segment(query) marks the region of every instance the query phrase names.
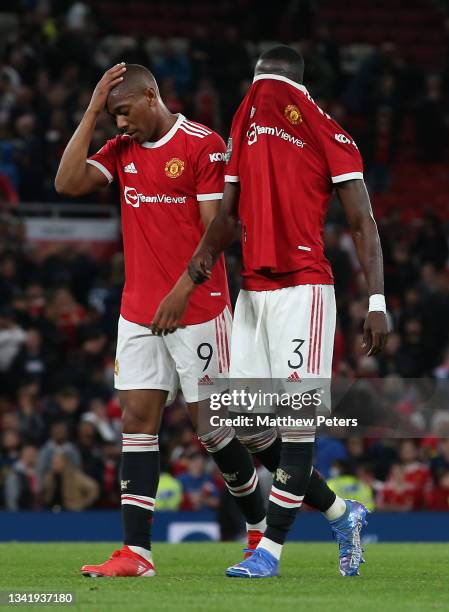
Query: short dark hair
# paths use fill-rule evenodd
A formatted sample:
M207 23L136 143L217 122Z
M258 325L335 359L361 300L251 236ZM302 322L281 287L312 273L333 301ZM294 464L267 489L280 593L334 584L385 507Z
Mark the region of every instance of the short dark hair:
M259 61L269 64L271 61L282 62L288 66L288 70L281 71L287 73L295 78L295 80L302 81L304 72L304 60L301 54L294 49L286 45L280 45L267 50L259 56Z

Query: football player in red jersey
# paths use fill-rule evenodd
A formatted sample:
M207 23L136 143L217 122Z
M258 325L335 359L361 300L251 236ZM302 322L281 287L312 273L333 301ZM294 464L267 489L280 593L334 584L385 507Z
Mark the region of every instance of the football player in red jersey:
M382 254L376 225L363 179L362 159L352 137L316 105L303 84L304 63L301 55L289 47L280 46L263 53L256 66L254 81L234 117L229 143L223 203L188 268L192 283L177 284L160 305L153 322L154 328L160 330L175 328L182 314L188 295L195 296L194 285L208 280L219 255L232 241L238 218L242 224L243 284L236 306L231 347L230 379L259 378L287 380L297 393L319 389L331 377L336 311L331 267L324 254L323 233L327 205L334 189L344 207L367 283L370 298L365 327L365 343L368 355L374 355L383 348L388 333L383 283ZM282 444L279 465L270 494L266 532L256 551L249 559L228 569L228 576L255 578L277 576L283 544L309 486L315 431L310 429L289 429L281 430ZM339 545L339 567L343 576L357 575L363 558L360 543L360 532L367 510L360 504L348 500L342 505L336 500L328 517Z
M218 135L206 127L169 112L161 99L153 75L143 66L118 64L106 72L96 87L85 114L62 156L55 182L57 192L79 197L101 188L115 179L119 181L126 278L119 321L115 380L123 412L123 448L121 467L122 511L125 545L103 564L83 566L82 573L87 576L153 576L155 572L151 554L151 526L159 475L159 456L158 435L163 407L180 386L195 424L200 405L207 408L210 395L226 389L230 354L231 317L224 259L220 258L211 276L190 301L181 321L182 327L171 335L154 335L150 326L159 303L180 276L218 210L223 188L225 145ZM255 548L265 528L265 510L254 465L247 449L239 442L232 427L220 427L212 431L204 426L199 432L200 440L215 460L247 521L249 548ZM121 134L109 141L93 157L87 155L98 116L105 107L114 118Z

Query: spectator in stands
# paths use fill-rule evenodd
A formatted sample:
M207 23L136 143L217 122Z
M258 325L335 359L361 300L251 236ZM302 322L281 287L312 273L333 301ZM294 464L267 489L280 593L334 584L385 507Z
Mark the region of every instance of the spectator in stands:
M191 510L214 509L218 507L219 500L216 486L212 478L206 471L205 458L200 452L193 452L187 458L187 471L179 476L179 480L182 486L183 493L182 510Z
M398 373L404 377L417 378L423 375L429 370L429 365L432 364L429 344L424 334L423 325L419 319L415 318L411 318L404 322L404 336L401 342L401 346L397 353Z
M49 373L49 360L43 346L42 337L39 329L30 327L26 333L26 338L10 367L10 375L13 376L18 383L24 380L36 383L37 387L37 391L42 391L45 389L46 379Z
M104 471L103 456L99 447L96 428L93 424L86 421L81 421L78 426L77 437L76 443L81 455L81 467L84 473L91 477L101 486L103 479Z
M83 414L82 421L92 424L95 433L98 434L103 442L118 443L121 432L116 429L108 416L106 402L101 398L94 398L90 401L88 411Z
M38 385L32 382L27 382L19 387L17 393L17 411L19 431L24 441L30 444L39 445L44 442L45 428L45 424L40 411L39 400L39 389Z
M425 80L424 90L418 98L415 109L415 116L417 140L417 153L419 161L425 163L437 163L443 161L447 140L447 101L443 96L441 75L437 74L428 74Z
M17 157L20 176L19 188L19 192L21 200L27 202L37 202L43 200L45 191L43 179L45 175L43 164L43 158L42 154L43 146L38 134L37 118L35 114L27 113L18 117L15 123L15 129L17 136Z
M54 456L57 454L63 454L67 456L72 466L78 468L81 464L81 458L79 450L72 442L68 441L68 431L65 422L54 422L50 430L50 437L40 450L39 455L37 469L38 479L41 484L51 468Z
M3 419L3 425L4 429L1 435L0 450L1 448L0 463L0 468L4 471L11 467L19 458L22 441L17 429L5 427L5 419Z
M335 461L331 467L332 478L327 480L327 484L336 494L344 499L355 499L361 502L370 510L374 510L375 506L373 491L370 486L357 477L346 461Z
M422 506L422 498L414 485L406 480L405 473L405 469L402 464L398 463L392 466L387 480L380 490L377 503L377 509L383 511L410 511Z
M192 75L190 61L187 53L176 47L173 41L167 41L161 56L154 59L154 73L158 82L163 82L164 79L169 78L174 80L177 93L181 96L185 95L190 89Z
M26 339L26 332L15 322L13 312L11 308L6 306L0 309L0 372L6 372L8 371Z
M156 504L159 511L175 511L179 509L183 498L183 489L180 481L172 476L167 469L165 462L162 462L161 467L161 471L156 500Z
M426 494L426 509L437 511L449 511L449 469L440 472L435 483Z
M420 447L418 443L413 440L402 440L399 449L399 457L404 469L404 480L414 486L417 491L422 491L429 485L430 477L430 469L420 460Z
M439 476L449 470L449 438L444 438L439 441L438 453L431 461L431 469L433 477L435 482L438 480Z
M332 475L332 466L337 461L343 461L347 459L347 450L343 442L332 437L320 435L317 439L315 451L316 455L315 463L314 464L316 468L325 479Z
M77 424L81 410L81 401L80 394L77 388L71 386L67 386L57 391L55 395L49 399L43 407L43 415L48 428L53 423L64 423L67 431L67 435L70 439L74 439ZM61 435L62 431L57 433Z
M4 490L6 509L10 511L23 510L34 510L39 508L39 490L36 469L38 454L36 447L29 445L23 447L20 454L20 458L13 464L12 468L6 476Z
M100 504L103 507L116 508L120 505L121 495L119 472L121 453L121 445L106 443L101 446L101 452L103 460L102 490Z
M0 173L0 208L3 208L4 203L5 204L13 206L17 205L19 202L19 197L13 185L8 176L4 174Z
M67 341L73 345L76 343L78 330L81 325L86 321L86 311L81 305L77 303L71 291L67 287L63 287L56 290L48 304L46 314L49 319L54 322L64 335Z
M54 511L64 510L75 511L79 511L87 509L92 506L99 496L99 487L96 481L84 473L77 467L72 464L69 457L63 452L56 452L53 456L48 470L45 474L42 481L42 495L44 506Z

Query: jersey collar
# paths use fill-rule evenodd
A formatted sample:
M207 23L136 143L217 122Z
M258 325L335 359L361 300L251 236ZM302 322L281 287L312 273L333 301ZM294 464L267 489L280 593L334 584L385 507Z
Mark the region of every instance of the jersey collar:
M143 148L155 148L160 147L168 142L174 136L178 129L180 125L185 119L185 118L182 114L178 113L177 119L171 128L163 137L158 140L154 142L146 141L140 144Z
M276 74L272 74L266 73L268 74L261 74L253 78L253 83L260 80L267 79L276 80L284 82L292 86L306 94L307 92L306 87L284 76Z

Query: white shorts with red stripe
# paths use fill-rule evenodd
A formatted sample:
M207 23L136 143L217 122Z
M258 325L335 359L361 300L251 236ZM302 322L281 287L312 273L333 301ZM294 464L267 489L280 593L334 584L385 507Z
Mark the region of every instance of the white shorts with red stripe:
M240 291L235 310L231 348L231 362L230 375L232 379L246 378L279 379L285 382L284 389L293 388L295 393L315 388L313 379L329 380L331 376L336 314L334 289L333 285L299 285L291 287L268 291Z
M150 389L165 390L169 392L168 403L174 399L180 386L187 402L191 403L207 399L214 393L220 393L228 388L232 318L228 307L214 319L200 324L186 326L167 336L156 336L152 334L150 327L130 322L122 317L119 318L115 376L115 387L119 390Z

